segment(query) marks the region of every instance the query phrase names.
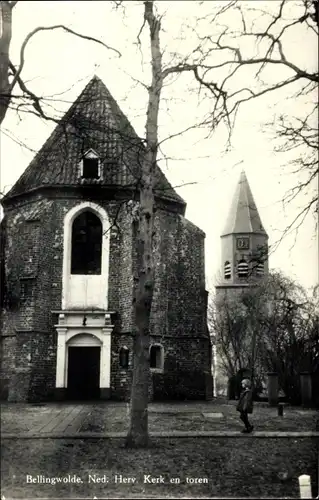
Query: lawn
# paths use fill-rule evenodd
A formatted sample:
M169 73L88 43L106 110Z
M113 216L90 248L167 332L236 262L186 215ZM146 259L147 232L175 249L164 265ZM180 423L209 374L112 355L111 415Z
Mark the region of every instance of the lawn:
M236 438L182 438L154 440L152 449L126 450L122 439L86 440L49 439L25 440L3 440L1 448L1 476L2 494L6 499L53 498L149 498L193 498L197 497L212 498L237 497L256 498L299 498L298 479L299 474L311 474L313 489L313 497L317 495L318 438L257 438L248 436ZM65 480L72 481L54 484L44 483L50 478ZM30 482L37 479L37 483L26 483L27 475Z

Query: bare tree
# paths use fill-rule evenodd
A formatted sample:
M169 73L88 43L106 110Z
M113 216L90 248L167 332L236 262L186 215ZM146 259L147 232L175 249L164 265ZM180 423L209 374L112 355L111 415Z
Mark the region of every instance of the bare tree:
M146 124L146 153L143 160L140 187L140 203L138 233L138 283L134 300L136 334L134 340L134 356L133 377L131 395L131 415L130 428L127 440L127 446L148 446L148 410L149 358L150 334L149 329L151 308L153 295L154 279L153 247L154 217L154 194L153 190L158 144L158 118L160 98L163 83L162 70L162 61L160 49L160 20L155 17L153 10L153 2L145 2L144 20L149 26L151 49L152 80L149 90L149 97Z
M146 24L149 29L149 36L151 55L151 83L148 89L148 104L145 129L146 130L145 143L146 152L141 163L141 176L139 184L139 217L137 241L138 247L138 281L134 298L135 324L133 380L131 394L131 416L130 427L127 439L127 445L133 447L147 446L149 442L148 427L148 392L150 372L149 363L150 328L150 317L154 284L154 267L153 254L154 232L154 219L155 209L154 196L155 170L159 146L158 135L158 123L160 100L165 78L171 74L192 70L187 64L162 68L162 55L160 45L161 21L160 16L156 13L156 9L153 1L144 1L144 21L139 35Z
M47 26L40 26L31 31L25 38L20 49L20 60L17 65L12 62L10 58L10 48L12 36L12 26L14 9L18 1L1 1L0 6L0 27L1 31L0 42L0 123L1 125L9 108L18 109L22 106L26 107L29 113L33 113L42 118L58 121L56 119L45 112L42 105L42 98L38 96L29 88L24 80L22 74L25 63L25 52L28 44L33 37L40 32L62 30L80 38L97 43L114 52L119 56L121 55L118 50L95 38L81 34L62 24Z
M151 56L151 83L148 87L148 104L146 122L145 153L141 161L141 174L138 180L139 202L138 243L138 276L134 303L135 319L134 360L131 402L131 421L127 441L128 446L146 446L149 441L147 408L148 404L150 323L150 315L153 297L154 277L153 247L154 237L154 175L159 145L158 136L158 120L160 100L164 82L169 76L188 71L194 75L195 84L205 91L213 104L210 111L203 121L214 128L223 121L231 132L240 106L250 100L258 98L265 94L298 82L305 82L302 92L311 92L318 81L318 74L298 67L285 56L281 39L286 31L296 23L289 21L285 28L281 27L275 35L272 30L282 19L282 14L287 2L282 0L279 15L273 15L267 28L260 33L250 29L240 2L233 1L218 7L218 12L212 15L208 22L208 26L217 28L218 34L204 36L198 32L199 44L191 53L174 59L174 64L166 67L162 67L162 55L160 46L161 20L153 1L144 1L144 18L141 30L148 25ZM1 2L2 23L0 80L1 110L0 117L2 121L10 104L23 101L32 105L30 111L43 118L48 118L41 105L41 99L28 89L22 79L25 47L30 39L39 31L62 29L74 35L100 43L109 49L116 50L100 41L77 33L62 25L38 28L27 36L21 48L19 66L13 65L9 58L9 52L12 28L12 12L16 2ZM235 84L237 73L247 66L256 68L256 79L260 82L262 71L269 65L276 66L281 65L293 73L284 80L253 91L250 86L238 89ZM263 43L264 55L255 57L246 57L237 45L231 43L238 37L254 39L257 44ZM240 32L233 32L227 27L223 26L218 22L231 9L238 11L242 24ZM309 29L315 29L315 23L310 12L311 4L305 0L305 19L298 19L298 23L309 23ZM226 56L222 62L214 63L214 58L216 53ZM22 94L13 94L17 85ZM251 357L251 364L256 356L255 350Z
M293 39L295 29L302 30L303 35L312 43L314 52L318 44L318 0L302 0L293 2L286 0L275 2L266 11L252 2L240 2L236 0L230 1L207 18L201 19L192 29L198 35L199 44L193 55L196 66L195 77L207 95L213 97L211 109L211 125L214 129L222 120L228 124L230 136L235 126L237 114L246 103L272 95L275 103L276 97L281 89L286 89L285 98L291 97L291 111L275 118L272 127L272 134L277 141L275 152L293 152L296 156L290 163L297 178L296 183L286 194L283 201L290 201L300 195L308 195L300 211L284 231L284 235L299 227L309 213L316 213L318 209L318 192L316 181L318 174L318 109L317 88L319 79L317 65L314 70L309 67L309 59L304 58L304 65L299 59L295 61L289 47L289 41ZM295 104L299 99L303 103L304 116L294 115ZM229 25L227 16L231 13L235 18L233 27ZM251 41L248 46L245 41Z
M278 374L279 384L289 401L293 403L301 402L299 373L306 371L313 372L319 356L318 314L314 302L306 293L304 289L292 280L280 273L272 273L263 284L261 292L265 302L268 306L265 313L260 319L260 327L263 333L259 356L265 371L272 371Z
M227 294L223 297L216 298L209 308L209 321L216 348L219 366L228 378L234 377L238 373L244 369L248 369L257 386L269 370L278 373L280 387L291 402L298 402L300 398L299 376L301 371L314 371L319 358L318 312L313 299L307 295L304 289L292 280L280 273L271 273L256 287L252 286L242 292L231 295Z
M223 380L234 380L238 375L245 373L253 380L256 386L262 377L262 372L259 361L260 344L262 336L262 332L260 326L260 321L263 316L264 298L259 288L253 280L249 289L238 290L234 293L225 292L214 296L209 304L208 315L208 320L210 329L215 347L217 358L217 386Z

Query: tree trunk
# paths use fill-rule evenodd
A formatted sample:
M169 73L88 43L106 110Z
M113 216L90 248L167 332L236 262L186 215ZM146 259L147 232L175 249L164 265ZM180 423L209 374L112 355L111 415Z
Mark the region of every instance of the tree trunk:
M138 283L134 299L135 321L134 356L133 377L131 393L131 405L130 428L127 436L126 445L130 447L143 447L149 445L148 426L148 389L150 378L149 356L150 336L150 317L153 294L154 282L153 248L154 226L154 200L153 187L158 145L158 117L160 97L162 86L162 72L161 57L159 41L160 23L153 14L153 1L145 1L144 17L149 26L150 33L152 64L152 84L149 90L149 97L146 126L146 153L142 165L142 171L140 187L140 207L138 237Z
M0 8L1 35L0 40L0 125L3 121L10 103L10 87L8 74L9 72L9 50L12 33L12 9L8 1L2 1Z

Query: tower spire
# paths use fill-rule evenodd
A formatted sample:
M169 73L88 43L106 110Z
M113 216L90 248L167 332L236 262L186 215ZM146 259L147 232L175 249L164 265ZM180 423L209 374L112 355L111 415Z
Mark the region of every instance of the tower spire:
M266 234L253 197L244 169L242 170L239 179L225 226L221 236L225 236L229 234L248 233L259 233Z
M224 229L221 235L222 251L222 284L216 288L223 288L244 287L249 286L252 277L259 278L268 273L268 236L263 226L244 170L242 170L240 176L232 201L230 209Z

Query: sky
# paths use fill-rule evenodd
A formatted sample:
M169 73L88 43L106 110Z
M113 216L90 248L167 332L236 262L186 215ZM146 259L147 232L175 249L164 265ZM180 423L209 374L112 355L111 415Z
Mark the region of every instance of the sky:
M205 129L194 129L172 138L167 138L195 124L207 112L213 101L198 93L190 73L169 78L163 90L159 120L159 138L162 143L159 153L159 165L171 183L187 203L186 217L205 232L206 288L212 291L221 267L220 237L241 170L245 171L272 248L269 261L270 269L280 270L308 289L318 284L318 241L314 216L309 216L298 231L287 236L277 245L284 230L307 200L311 192L289 204L282 203L284 195L297 181L286 163L294 157L290 154L278 153L273 149L279 143L270 124L283 112L302 117L308 104L301 100L289 99L287 88L245 105L238 114L230 148L226 149L227 133L222 126L212 133ZM101 78L140 136L144 136L147 101L146 85L150 82L150 56L147 28L140 35L141 47L137 42L137 36L143 23L143 2L124 2L124 8L114 9L112 2L104 1L41 1L37 2L23 1L14 7L11 58L16 65L19 61L20 47L26 35L36 27L63 24L80 33L97 38L120 51L122 56L97 44L58 30L42 32L35 35L27 46L22 77L35 94L50 97L51 113L60 117L68 108L95 74ZM52 131L54 125L27 114L9 110L1 130L1 191L6 193L17 180ZM211 25L206 16L222 2L163 2L158 3L159 12L163 15L161 40L164 66L175 62L174 53L190 54L198 41L194 33L194 27L203 35L220 30L222 26ZM302 26L298 26L285 40L285 51L292 61L312 69L318 65L315 38L306 34ZM278 8L279 1L249 1L250 6L261 8L267 12ZM246 81L251 86L258 85L249 71L233 83L239 87ZM230 11L224 19L228 26L237 22L237 13ZM242 47L251 54L258 49L248 41ZM263 77L271 81L281 69L277 66L275 75L272 69ZM291 0L288 15L293 16L298 3ZM194 22L199 16L205 18L204 22ZM259 17L256 24L264 22L264 17Z

